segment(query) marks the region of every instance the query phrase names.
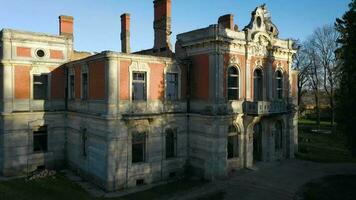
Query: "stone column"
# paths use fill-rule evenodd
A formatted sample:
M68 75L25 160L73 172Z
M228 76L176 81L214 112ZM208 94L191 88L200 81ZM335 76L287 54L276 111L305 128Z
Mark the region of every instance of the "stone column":
M118 88L118 63L117 58L112 57L108 57L106 61L106 77L107 93L106 91L107 97L107 115L111 116L117 114L117 110Z

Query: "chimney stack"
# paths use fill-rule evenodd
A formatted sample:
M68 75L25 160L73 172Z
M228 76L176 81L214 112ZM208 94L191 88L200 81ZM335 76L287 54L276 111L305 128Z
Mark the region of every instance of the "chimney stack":
M172 52L172 48L170 39L171 31L171 0L154 0L154 50L160 52Z
M70 37L68 38L73 38L73 22L74 20L72 16L68 16L62 15L60 16L59 17L59 34L63 36Z
M131 52L130 47L130 14L126 13L125 13L121 15L121 51L124 53L129 53Z
M230 14L226 14L228 15L224 15L220 17L219 16L218 23L219 25L227 29L235 30L234 29L234 15Z

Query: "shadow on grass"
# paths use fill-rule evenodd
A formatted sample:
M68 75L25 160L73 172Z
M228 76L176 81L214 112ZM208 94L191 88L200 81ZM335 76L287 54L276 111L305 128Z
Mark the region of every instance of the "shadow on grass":
M0 200L34 200L32 199L40 200L111 200L126 200L149 199L164 199L168 198L172 195L192 189L192 188L201 186L207 183L206 181L198 180L199 179L190 180L184 179L175 181L164 185L160 185L147 190L121 197L115 198L96 198L91 196L84 190L80 186L66 178L64 174L60 173L53 177L49 177L28 181L24 179L18 179L0 182Z
M299 191L297 195L296 199L311 200L356 200L356 175L334 175L332 176L328 176L320 179L314 180L304 185Z
M315 122L308 120L299 120L299 135L298 139L299 147L299 152L295 156L299 159L321 162L356 162L356 158L352 156L351 152L347 147L346 136L342 134L338 133L332 133L328 134L318 133L312 132L312 130L317 128ZM330 123L326 122L322 122L319 128L323 130L330 130L331 128Z

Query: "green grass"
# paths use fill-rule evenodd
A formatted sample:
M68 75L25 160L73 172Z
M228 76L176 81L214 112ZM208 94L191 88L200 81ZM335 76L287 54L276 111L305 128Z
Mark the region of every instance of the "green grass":
M342 134L338 133L326 134L316 133L312 133L311 130L318 129L314 121L308 120L299 120L299 136L298 140L299 144L299 152L296 154L297 158L314 161L321 162L356 162L356 158L352 156L349 150L346 145L346 137ZM330 122L321 122L320 129L323 130L331 130Z
M29 181L24 180L26 179L18 179L0 182L0 199L8 200L34 200L32 199L41 200L105 200L126 200L149 199L164 199L178 192L186 191L195 187L201 186L207 182L199 180L180 180L163 185L157 186L145 191L139 192L119 198L95 198L91 196L78 185L75 183L69 180L62 174L57 174L55 178L51 177Z
M334 175L332 176L328 176L321 179L315 180L303 186L301 190L301 195L304 200L356 200L356 190L355 192L356 184L356 175Z

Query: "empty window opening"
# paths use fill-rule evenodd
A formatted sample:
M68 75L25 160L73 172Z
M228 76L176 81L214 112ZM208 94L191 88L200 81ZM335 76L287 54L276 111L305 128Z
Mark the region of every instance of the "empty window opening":
M262 70L260 69L256 69L254 72L254 100L257 101L262 101L263 95L262 96L263 91L262 76Z
M33 78L33 99L38 100L45 100L47 99L48 81L48 75L46 74L43 74L39 75L34 75Z
M166 158L172 158L177 156L177 129L168 129L167 128L165 137L166 143Z
M82 132L82 156L85 157L87 156L87 129L85 128L83 128L81 132Z
M42 126L37 129L38 130L33 131L33 151L36 152L46 152L47 150L47 138L48 140L47 133L47 126Z
M42 49L36 51L36 55L41 58L45 56L45 54L44 50L40 50Z
M144 132L134 132L132 136L132 163L136 163L143 162L145 161L146 153L146 133Z
M230 125L228 129L227 153L227 157L228 159L237 158L239 154L239 145L238 136L238 132L237 128L233 125Z
M136 186L141 186L145 184L144 181L144 179L137 179L136 182Z
M172 178L176 177L176 172L170 172L169 175L170 178Z
M82 98L83 100L87 100L88 96L88 74L86 73L82 73Z
M74 85L75 87L75 82L74 75L70 75L69 78L69 97L70 99L74 99L75 97L75 90Z
M283 133L282 126L281 122L276 122L275 125L275 149L277 150L281 150L283 147Z

